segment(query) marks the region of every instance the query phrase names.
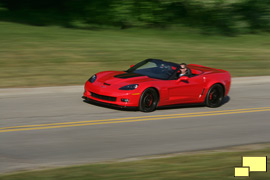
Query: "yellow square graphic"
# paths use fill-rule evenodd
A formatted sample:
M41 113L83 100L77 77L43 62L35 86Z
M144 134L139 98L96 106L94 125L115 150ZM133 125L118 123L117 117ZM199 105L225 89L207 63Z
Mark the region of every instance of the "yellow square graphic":
M250 172L266 172L267 170L267 157L243 157L243 164L241 165L245 166L250 167Z
M235 177L249 177L249 167L235 167Z

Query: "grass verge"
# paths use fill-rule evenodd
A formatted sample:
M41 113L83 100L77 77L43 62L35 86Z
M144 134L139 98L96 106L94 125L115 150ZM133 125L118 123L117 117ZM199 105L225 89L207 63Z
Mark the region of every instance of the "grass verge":
M252 35L245 35L236 37L214 36L210 36L199 34L196 30L181 28L163 30L143 29L132 29L122 30L110 28L90 30L70 29L54 26L31 26L14 23L0 22L0 87L28 87L39 86L72 85L83 84L91 75L97 72L105 70L126 70L129 66L147 58L156 58L181 63L181 62L202 64L203 65L227 70L231 72L232 76L245 76L270 75L270 38L269 34Z
M234 177L234 167L241 167L241 160L242 156L269 156L270 150L270 144L265 144L263 145L253 145L251 150L249 146L236 147L221 151L221 150L216 151L212 150L174 155L168 157L122 162L117 162L103 163L80 166L48 170L27 172L5 175L0 175L0 180L55 180L53 179L62 180L98 180L124 180L128 179L133 180L151 179L160 180L204 180L211 180L244 179L240 178ZM250 172L250 177L248 179L254 180L265 179L269 179L270 173L268 172ZM269 160L268 162L268 168L269 166Z

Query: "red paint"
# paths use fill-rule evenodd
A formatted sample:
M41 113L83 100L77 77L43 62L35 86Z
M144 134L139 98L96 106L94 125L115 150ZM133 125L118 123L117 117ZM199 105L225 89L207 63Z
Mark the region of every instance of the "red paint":
M176 80L163 80L150 78L146 76L133 77L124 79L113 77L116 75L126 73L122 71L106 71L97 73L97 79L93 84L86 80L85 87L85 91L83 95L88 98L98 101L117 105L122 106L134 106L138 107L141 94L144 90L151 87L156 89L159 94L159 101L158 106L172 105L174 104L197 103L203 103L210 87L214 84L219 83L223 85L225 89L225 97L228 93L230 88L231 81L231 77L229 72L220 69L216 69L194 64L190 64L188 67L194 75L194 77L186 78L184 81L175 79ZM116 101L110 101L96 98L91 96L90 92L105 96L116 97ZM139 84L138 88L131 90L118 90L122 87L131 84ZM129 99L129 102L122 102L121 99ZM201 94L205 87L205 93ZM135 93L138 93L138 95L131 95ZM104 83L108 84L110 85L104 85Z

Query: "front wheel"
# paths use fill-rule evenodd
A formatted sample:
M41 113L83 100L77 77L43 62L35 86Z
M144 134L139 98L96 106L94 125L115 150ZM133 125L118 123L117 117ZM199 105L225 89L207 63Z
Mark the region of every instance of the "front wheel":
M153 88L149 88L145 90L142 94L140 98L139 105L139 110L143 112L151 112L155 110L157 106L158 100L158 94Z
M224 98L224 92L223 87L219 84L214 84L209 90L206 97L205 101L205 105L209 107L213 108L221 106L222 102Z

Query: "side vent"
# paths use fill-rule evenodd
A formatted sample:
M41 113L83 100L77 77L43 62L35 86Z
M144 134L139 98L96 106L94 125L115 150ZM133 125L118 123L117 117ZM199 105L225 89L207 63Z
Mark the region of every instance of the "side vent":
M205 88L204 88L201 94L202 96L205 90Z

